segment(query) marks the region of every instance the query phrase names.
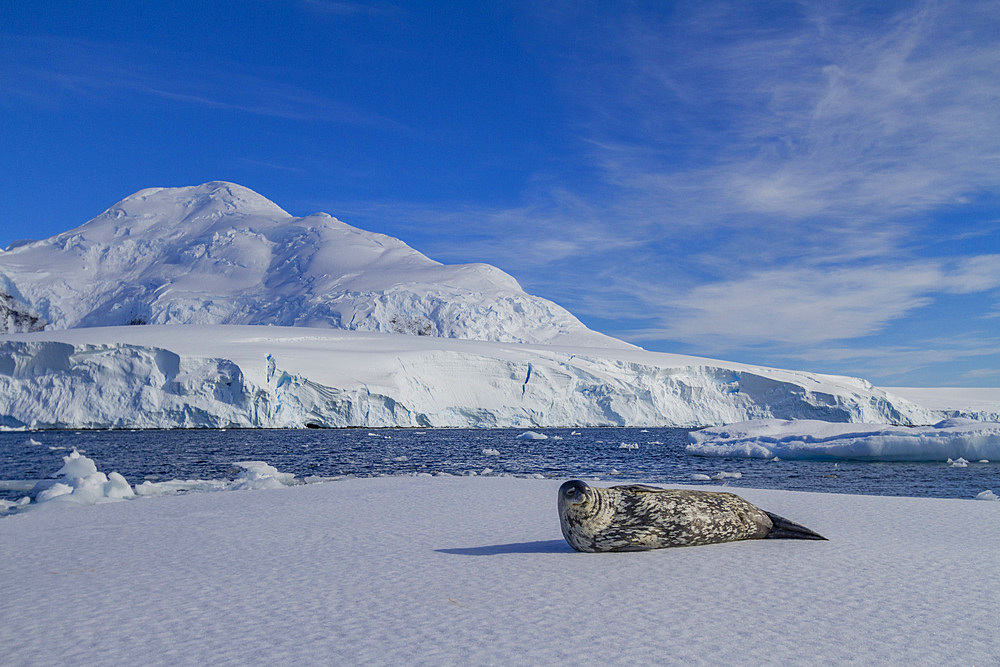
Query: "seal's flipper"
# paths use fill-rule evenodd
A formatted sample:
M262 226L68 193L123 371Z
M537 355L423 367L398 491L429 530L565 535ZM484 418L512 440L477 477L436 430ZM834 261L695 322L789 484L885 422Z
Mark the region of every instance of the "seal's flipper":
M765 539L801 539L826 540L828 539L811 530L801 525L765 510L765 512L772 521L773 525L770 531L765 537Z

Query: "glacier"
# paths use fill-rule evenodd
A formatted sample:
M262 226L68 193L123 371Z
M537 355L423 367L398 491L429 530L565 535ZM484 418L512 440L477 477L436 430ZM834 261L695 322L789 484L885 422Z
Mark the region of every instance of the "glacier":
M300 327L233 325L150 325L67 329L0 336L0 427L11 429L86 428L266 427L270 428L351 427L701 426L767 418L929 425L941 415L858 379L759 367L642 350L522 344Z

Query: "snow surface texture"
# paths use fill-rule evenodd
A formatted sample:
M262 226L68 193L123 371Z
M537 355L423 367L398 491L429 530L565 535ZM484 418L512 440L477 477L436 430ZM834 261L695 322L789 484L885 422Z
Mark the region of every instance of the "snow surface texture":
M309 425L332 427L518 427L628 425L699 426L773 417L912 424L936 423L941 416L857 379L763 368L692 357L625 349L530 345L316 329L251 326L186 326L90 328L0 336L0 428L303 427Z
M579 554L561 539L554 498L561 480L398 477L350 480L270 490L147 498L58 511L28 512L0 520L0 598L0 638L5 664L121 662L148 664L293 663L539 664L582 660L595 663L758 664L995 664L1000 656L995 588L1000 502L855 496L741 489L748 501L819 530L830 542L758 541L621 554Z
M46 240L19 244L0 253L0 332L132 324L264 324L335 328L469 339L627 348L631 345L588 329L560 305L525 293L513 277L487 264L442 265L394 238L355 228L322 213L297 219L254 191L231 183L213 182L194 187L145 189L125 199L82 226Z
M968 461L1000 461L1000 424L956 418L941 421L931 426L910 428L877 424L843 424L812 420L755 420L714 427L689 433L688 453L705 456L795 459L837 459L891 461L946 461L957 466L968 465Z

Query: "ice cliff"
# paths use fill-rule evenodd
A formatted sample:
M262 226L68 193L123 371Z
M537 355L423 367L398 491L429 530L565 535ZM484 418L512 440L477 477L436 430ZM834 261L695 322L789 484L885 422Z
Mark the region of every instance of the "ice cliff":
M643 351L514 344L301 328L237 326L149 326L81 329L5 336L0 342L0 426L8 428L294 427L323 426L506 427L590 425L700 426L763 418L796 418L905 424L930 424L940 416L859 380L755 367Z

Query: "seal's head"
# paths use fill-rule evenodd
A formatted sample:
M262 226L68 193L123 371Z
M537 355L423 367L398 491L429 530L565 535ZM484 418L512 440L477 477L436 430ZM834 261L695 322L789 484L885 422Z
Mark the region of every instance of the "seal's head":
M588 502L591 489L587 484L579 480L571 480L562 484L558 493L558 497L560 512L570 507L579 508Z
M598 517L601 508L607 509L607 503L602 503L598 489L591 487L579 480L570 480L561 485L558 492L558 508L562 532L569 545L579 551L597 551L593 537L607 521L609 517Z

